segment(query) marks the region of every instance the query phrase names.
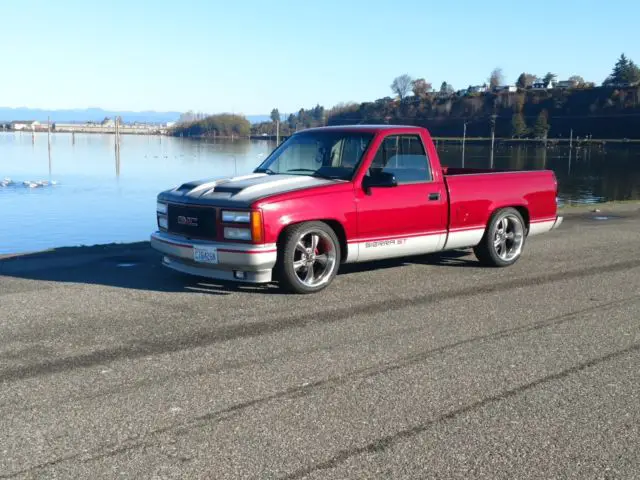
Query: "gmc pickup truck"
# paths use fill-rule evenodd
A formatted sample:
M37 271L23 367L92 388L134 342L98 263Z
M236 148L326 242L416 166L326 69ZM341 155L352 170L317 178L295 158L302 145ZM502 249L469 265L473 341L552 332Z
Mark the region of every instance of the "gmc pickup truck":
M157 198L157 231L151 234L150 245L163 254L162 264L183 273L223 280L262 283L277 280L282 288L295 293L319 292L330 284L342 264L471 248L481 264L499 267L511 266L521 257L527 237L548 232L560 225L562 219L557 212L557 179L551 170L514 171L442 167L429 131L421 127L381 125L359 125L312 128L296 133L283 142L249 175L191 181L160 193Z

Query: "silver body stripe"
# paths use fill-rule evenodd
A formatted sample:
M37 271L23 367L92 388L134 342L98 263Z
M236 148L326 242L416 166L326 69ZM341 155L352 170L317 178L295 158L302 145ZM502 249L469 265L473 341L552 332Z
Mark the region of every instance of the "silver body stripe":
M348 255L345 263L362 262L372 260L433 253L447 249L470 247L477 245L484 234L484 229L474 229L450 233L449 236L444 232L414 236L372 240L360 240L348 243Z

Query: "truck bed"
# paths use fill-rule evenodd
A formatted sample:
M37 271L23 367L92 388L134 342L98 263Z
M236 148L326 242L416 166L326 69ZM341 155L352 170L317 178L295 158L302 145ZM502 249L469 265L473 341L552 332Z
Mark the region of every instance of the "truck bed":
M550 170L531 170L525 171L490 169L460 168L442 167L443 175L450 201L450 228L454 230L486 225L488 221L488 212L507 206L518 207L528 223L553 222L557 213L557 182L554 172Z

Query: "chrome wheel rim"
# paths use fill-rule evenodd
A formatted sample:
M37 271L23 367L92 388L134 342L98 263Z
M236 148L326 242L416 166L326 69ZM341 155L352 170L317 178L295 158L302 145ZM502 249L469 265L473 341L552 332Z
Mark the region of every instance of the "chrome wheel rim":
M327 282L330 278L336 266L337 254L335 246L330 236L326 233L322 231L309 231L300 235L296 244L294 252L293 265L293 269L298 280L304 285L310 287L315 287Z
M494 239L493 244L496 255L504 261L510 261L520 255L524 239L524 227L520 220L514 215L505 215L497 222L494 233Z

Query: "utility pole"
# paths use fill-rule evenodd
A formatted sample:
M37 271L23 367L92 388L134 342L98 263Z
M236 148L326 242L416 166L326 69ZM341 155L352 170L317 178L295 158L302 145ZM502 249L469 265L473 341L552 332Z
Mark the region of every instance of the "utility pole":
M571 128L570 133L570 141L569 146L571 150L572 147L572 143L573 131Z
M465 149L466 135L466 131L467 123L465 119L463 127L463 133L462 152L462 168L464 168L465 162Z
M276 146L279 145L280 141L279 140L280 136L279 135L279 123L280 123L279 119L277 120L276 121Z
M493 169L494 165L494 152L495 130L496 116L494 113L492 116L491 126L492 130L491 135L491 147L490 164L490 168Z

